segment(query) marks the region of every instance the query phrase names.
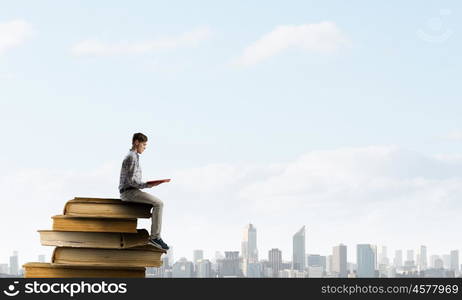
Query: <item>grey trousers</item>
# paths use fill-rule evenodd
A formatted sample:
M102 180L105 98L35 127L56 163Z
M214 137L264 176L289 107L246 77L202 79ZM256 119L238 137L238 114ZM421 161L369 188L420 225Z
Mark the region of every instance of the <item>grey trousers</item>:
M148 193L144 192L139 189L131 189L120 194L121 200L131 202L135 202L151 204L153 207L152 211L151 228L151 237L155 239L156 238L160 238L160 234L161 230L162 220L163 202L158 198Z

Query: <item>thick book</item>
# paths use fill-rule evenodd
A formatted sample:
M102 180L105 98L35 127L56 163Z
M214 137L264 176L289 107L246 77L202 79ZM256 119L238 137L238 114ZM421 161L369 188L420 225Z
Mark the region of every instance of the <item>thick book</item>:
M147 230L139 228L137 233L107 232L82 232L47 230L38 230L40 235L41 245L46 246L70 247L89 248L108 248L119 249L128 248L145 245L148 243L149 235Z
M52 229L58 231L70 231L93 232L108 232L137 233L137 219L105 218L99 218L77 217L62 215L57 215L52 217L53 221Z
M147 181L148 184L159 184L169 182L172 180L170 179L162 179L158 180L155 180Z
M105 198L93 198L75 197L74 199L67 201L64 208L63 215L82 217L114 218L149 218L153 215L150 212L152 205L144 203L130 202L123 201L119 199Z
M71 265L47 263L30 262L23 265L24 271L24 278L105 278L145 278L145 267L119 267L103 266L81 265Z
M162 266L161 255L167 252L165 250L159 249L151 245L146 245L124 249L107 249L85 248L61 247L56 247L53 252L52 257L52 263L60 264L83 265L108 266L119 266L142 267L158 267Z

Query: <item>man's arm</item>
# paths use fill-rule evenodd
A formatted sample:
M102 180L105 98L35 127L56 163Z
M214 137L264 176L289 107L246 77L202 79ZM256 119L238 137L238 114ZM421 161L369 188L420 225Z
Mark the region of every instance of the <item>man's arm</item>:
M124 167L126 171L127 177L128 182L130 186L141 189L146 188L151 186L145 182L141 181L141 177L139 179L135 171L136 167L136 162L133 158L132 156L128 156L124 162Z

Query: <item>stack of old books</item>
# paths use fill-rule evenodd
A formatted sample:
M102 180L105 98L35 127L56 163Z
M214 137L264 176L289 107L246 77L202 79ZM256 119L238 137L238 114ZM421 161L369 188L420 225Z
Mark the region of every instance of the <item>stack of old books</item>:
M166 251L148 244L149 233L144 229L137 229L137 218L151 218L150 210L153 207L149 204L126 202L116 199L86 198L75 198L65 203L63 215L52 216L53 224L52 230L39 230L42 246L55 246L52 256L51 263L44 263L32 262L24 264L24 277L29 278L95 277L145 277L146 267L160 267L162 263L161 257Z

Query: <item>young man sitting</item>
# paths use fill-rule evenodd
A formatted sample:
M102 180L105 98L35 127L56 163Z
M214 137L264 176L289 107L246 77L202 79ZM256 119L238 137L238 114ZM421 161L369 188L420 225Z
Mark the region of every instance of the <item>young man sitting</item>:
M132 147L122 162L120 177L119 191L121 200L131 202L147 203L153 205L152 216L151 234L149 240L149 244L153 245L161 249L167 250L169 249L168 245L164 242L160 236L162 220L163 201L148 193L141 191L141 189L147 188L151 188L161 183L148 184L148 183L142 181L142 174L139 162L139 154L142 154L146 147L148 137L141 133L134 133L132 140Z

